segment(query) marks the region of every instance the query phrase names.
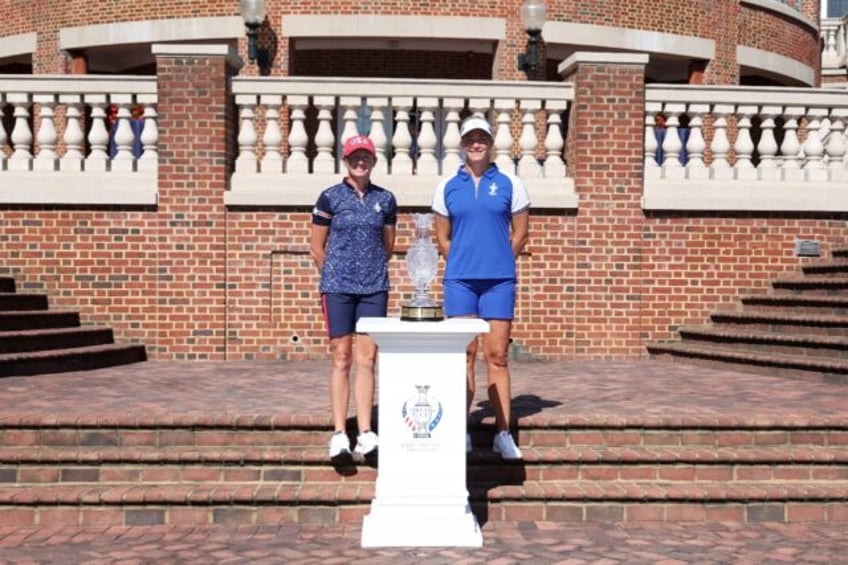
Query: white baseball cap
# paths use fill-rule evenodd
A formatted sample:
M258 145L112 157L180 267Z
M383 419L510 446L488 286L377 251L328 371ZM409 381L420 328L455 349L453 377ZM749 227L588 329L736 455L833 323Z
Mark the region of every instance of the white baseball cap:
M463 121L460 127L460 135L462 137L474 130L480 130L492 137L492 130L491 126L487 120L481 116L477 115L472 115L472 116Z

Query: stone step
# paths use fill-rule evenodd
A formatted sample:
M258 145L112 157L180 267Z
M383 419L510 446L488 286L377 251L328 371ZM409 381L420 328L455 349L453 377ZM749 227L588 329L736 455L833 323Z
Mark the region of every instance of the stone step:
M826 295L845 294L848 289L848 276L845 276L841 275L812 275L796 277L785 277L776 279L772 281L772 287L776 292L783 293L801 293L819 295Z
M767 375L802 379L837 384L848 384L848 360L837 359L800 357L794 355L775 353L756 353L728 346L706 345L683 342L655 343L648 345L649 354L656 358L669 358L677 361L746 372L750 372Z
M754 313L782 313L789 312L809 314L819 314L843 316L848 315L848 295L842 296L807 295L747 295L742 297L741 301L745 312Z
M93 422L99 421L103 427L93 427L85 418L73 417L71 422L63 422L59 416L45 420L35 416L31 418L8 415L0 424L0 445L3 449L19 447L43 448L58 447L79 450L84 447L98 448L113 447L116 454L128 450L146 454L150 448L192 450L245 452L314 448L324 452L331 427L328 420L317 421L310 427L303 427L296 418L280 421L222 416L217 426L215 417L169 417L153 415L139 417L131 424L109 417L92 417ZM711 448L759 446L848 446L848 415L842 419L799 417L787 414L773 417L753 416L750 420L735 418L723 421L713 418L681 417L636 419L628 421L600 416L595 419L581 418L572 422L534 424L531 420L521 423L516 435L521 448L551 448L586 447L597 449L608 447L649 447L656 448L685 446ZM494 433L493 425L474 422L470 427L475 451L489 451Z
M65 349L93 345L109 344L114 342L114 337L111 328L105 327L79 326L78 327L0 332L0 354L41 351L53 349Z
M0 331L4 332L79 326L80 322L79 313L70 311L46 310L48 311L0 311Z
M145 361L146 357L145 347L141 345L107 344L30 352L0 354L0 377L43 374L73 371L81 371Z
M848 258L842 257L835 257L831 259L823 261L813 261L803 264L801 267L802 272L806 275L839 276L844 276L848 275Z
M135 483L100 485L36 485L0 486L0 525L12 523L17 526L38 525L145 525L208 524L249 525L294 522L343 523L362 519L374 494L373 482L333 482L308 483L215 483L201 482L153 485L139 485ZM720 481L689 483L653 481L576 481L562 480L469 488L469 503L480 521L520 520L566 522L583 521L642 521L647 520L767 522L818 521L848 521L848 481L741 481L730 486Z
M703 326L699 327L680 327L678 332L684 343L704 345L720 345L762 354L774 353L792 355L800 357L848 359L848 337L836 336L789 334L775 333L750 329L737 329L720 326Z
M0 292L0 311L27 311L48 310L48 300L46 295L42 294L32 294Z

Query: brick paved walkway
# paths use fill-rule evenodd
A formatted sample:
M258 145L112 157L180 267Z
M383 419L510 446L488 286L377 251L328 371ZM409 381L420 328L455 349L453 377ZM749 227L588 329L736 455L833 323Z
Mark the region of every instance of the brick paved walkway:
M282 525L278 527L134 527L97 529L0 527L0 563L350 563L555 563L848 563L848 535L845 524L583 524L492 522L483 525L484 547L476 550L427 548L366 550L359 548L360 525ZM710 417L720 422L788 421L794 418L848 422L848 386L781 379L654 361L614 362L517 363L513 365L515 413L520 420L555 418L578 422L590 416L614 421ZM129 414L160 418L288 418L293 413L327 420L327 362L314 361L293 363L146 363L89 372L0 379L0 420L46 418L106 421ZM479 385L475 418L491 418Z

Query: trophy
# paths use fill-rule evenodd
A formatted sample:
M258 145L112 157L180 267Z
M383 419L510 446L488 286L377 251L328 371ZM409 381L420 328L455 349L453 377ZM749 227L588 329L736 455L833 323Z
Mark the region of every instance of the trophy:
M415 286L415 294L411 300L402 304L401 309L401 320L410 321L438 321L443 319L443 310L441 304L436 303L429 295L428 287L435 277L438 259L438 253L430 237L430 229L433 219L433 213L421 214L413 214L416 230L416 240L408 250L406 260L408 273Z

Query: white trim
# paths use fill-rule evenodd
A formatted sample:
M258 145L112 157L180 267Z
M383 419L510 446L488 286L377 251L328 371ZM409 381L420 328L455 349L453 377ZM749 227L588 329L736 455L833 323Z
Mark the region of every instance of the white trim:
M114 172L100 173L80 172L76 173L62 172L20 172L4 171L0 176L3 182L0 188L0 203L26 205L109 205L154 206L158 203L157 184L157 175L155 171L140 173L118 173Z
M801 12L788 6L777 0L740 0L740 4L755 6L764 10L778 13L784 16L795 20L809 27L814 31L819 32L818 24L808 18Z
M558 46L586 46L593 50L606 49L663 54L700 59L711 60L715 55L715 41L711 39L620 27L547 21L543 28L543 37L550 53L557 51Z
M29 54L34 53L37 48L37 34L32 32L3 37L0 37L0 58Z
M816 73L814 69L793 59L770 52L750 47L738 45L736 57L739 65L767 71L774 74L791 78L811 86L815 86Z
M236 39L244 36L245 28L243 20L239 16L211 17L136 21L63 28L59 33L59 49L78 49L95 46L125 44L219 39Z
M570 56L558 66L558 73L561 75L567 75L571 73L578 64L600 64L623 65L629 64L636 65L647 65L649 61L649 55L644 53L618 53L578 51Z
M403 38L454 39L484 41L499 41L506 39L506 21L500 18L461 17L407 16L345 15L283 15L282 20L282 35L291 38Z
M816 212L839 213L848 212L848 194L843 183L816 183L800 182L787 187L785 183L756 182L739 180L703 182L688 180L673 180L661 179L649 181L646 178L642 203L643 210L781 212Z

